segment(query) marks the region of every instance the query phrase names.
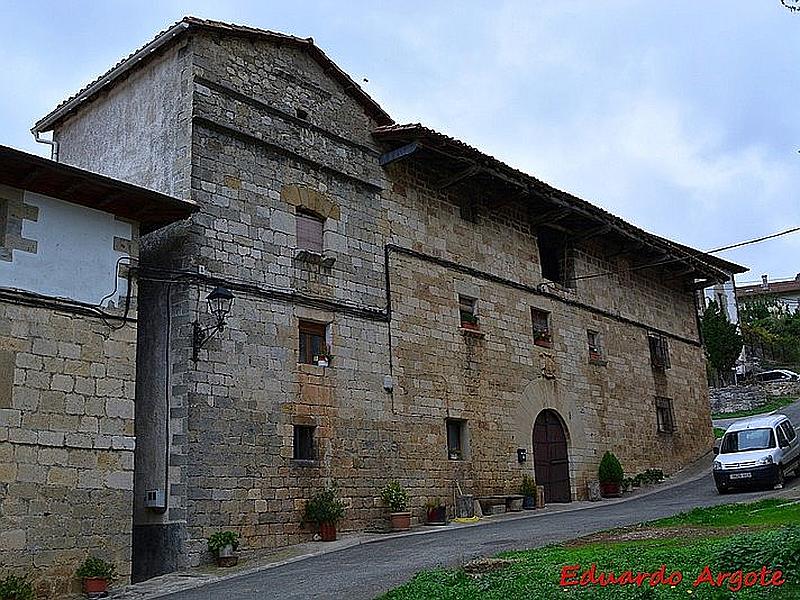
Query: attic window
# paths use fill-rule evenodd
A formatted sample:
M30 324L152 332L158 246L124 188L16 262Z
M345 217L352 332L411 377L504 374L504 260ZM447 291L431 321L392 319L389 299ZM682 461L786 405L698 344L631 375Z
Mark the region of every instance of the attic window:
M304 120L308 120L309 114L305 109L299 108L296 108L296 114L297 118Z
M573 283L568 248L564 234L551 229L543 228L537 233L537 241L542 275L544 279L569 287L573 287Z

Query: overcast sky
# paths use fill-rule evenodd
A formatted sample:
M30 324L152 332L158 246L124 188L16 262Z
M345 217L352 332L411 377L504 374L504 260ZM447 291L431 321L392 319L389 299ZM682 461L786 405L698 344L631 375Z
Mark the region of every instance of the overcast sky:
M797 97L800 85L800 12L790 12L777 0L671 0L667 2L616 0L455 2L235 1L0 1L0 143L47 156L49 149L33 142L29 130L35 120L186 13L310 37L359 82L397 122L417 121L463 140L551 184L597 204L647 230L704 250L800 225L800 114ZM792 277L800 271L800 234L719 255L752 268L739 281L756 279L765 272L773 278Z

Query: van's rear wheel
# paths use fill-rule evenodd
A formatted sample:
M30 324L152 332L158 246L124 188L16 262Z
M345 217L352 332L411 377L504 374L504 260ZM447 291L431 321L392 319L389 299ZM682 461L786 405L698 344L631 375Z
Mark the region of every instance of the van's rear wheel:
M785 483L785 473L782 465L778 465L775 481L775 486L783 487Z

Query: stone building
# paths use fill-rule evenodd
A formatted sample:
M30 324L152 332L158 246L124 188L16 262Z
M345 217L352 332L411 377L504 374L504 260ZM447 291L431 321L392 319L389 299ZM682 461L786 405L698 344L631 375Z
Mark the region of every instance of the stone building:
M130 266L138 255L139 234L190 215L190 203L5 147L0 145L0 567L6 572L32 573L40 597L51 598L69 590L74 583L74 569L91 553L115 562L124 581L130 576L134 453L134 403L136 323L136 289Z
M386 521L378 491L392 478L409 487L415 519L421 517L427 501L444 498L452 508L455 487L475 496L516 493L523 473L534 474L551 502L583 498L605 449L616 451L628 473L654 467L670 472L708 451L712 444L704 361L697 329L695 291L743 269L648 233L451 138L419 125L398 125L309 39L186 17L35 124L35 132L52 131L62 160L196 202L201 209L190 219L143 238L142 264L151 281L141 281L139 310L149 316L140 323L136 407L137 442L134 526L134 576L138 579L205 560L205 537L220 529L237 529L248 548L274 547L309 539L299 517L305 500L327 483L336 483L349 506L342 528L359 529ZM192 328L209 324L203 299L217 285L236 295L225 328L194 353ZM145 507L146 492L165 491L164 509Z

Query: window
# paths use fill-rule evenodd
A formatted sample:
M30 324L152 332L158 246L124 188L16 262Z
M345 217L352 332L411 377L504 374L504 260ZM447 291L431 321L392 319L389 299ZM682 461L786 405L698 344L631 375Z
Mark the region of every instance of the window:
M573 287L571 262L567 243L563 233L547 228L541 228L537 234L537 241L542 277L550 281L555 282L567 287Z
M314 443L314 434L315 426L311 425L293 425L293 459L298 460L315 460Z
M299 108L296 108L296 115L299 119L306 120L308 119L309 113L305 109L301 108L297 107Z
M458 419L449 419L445 419L446 427L448 454L448 460L463 460L466 455L466 421Z
M772 428L757 428L737 431L726 433L720 448L720 453L725 454L767 449L776 447L775 436Z
M781 426L776 427L777 440L779 447L785 447L789 445L788 438L787 440L785 429Z
M462 327L477 329L478 324L477 307L477 301L475 298L459 295L459 301L460 323Z
M534 343L535 345L545 347L552 347L552 337L549 325L549 312L533 308L531 309Z
M599 333L595 331L591 330L587 330L587 337L589 356L589 360L601 360L602 356L600 345Z
M661 370L669 369L671 367L669 354L669 350L666 337L654 334L649 334L648 339L651 361L651 363L654 369Z
M781 425L784 429L785 434L788 441L794 440L797 434L794 428L789 421L784 421Z
M322 254L323 250L323 231L324 219L318 216L308 212L298 211L296 215L296 226L297 246L299 250L304 250L318 254Z
M318 364L321 357L328 360L329 354L326 339L326 324L301 320L299 323L299 353L298 362L308 364Z
M672 400L667 398L656 398L656 408L657 426L658 432L665 433L673 433L677 428L675 424Z

